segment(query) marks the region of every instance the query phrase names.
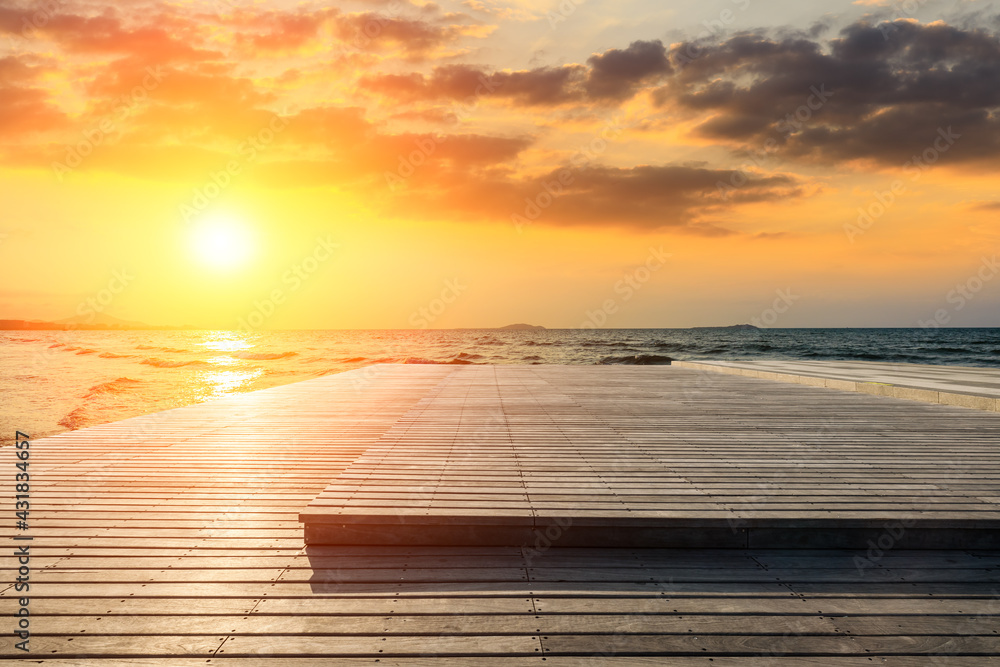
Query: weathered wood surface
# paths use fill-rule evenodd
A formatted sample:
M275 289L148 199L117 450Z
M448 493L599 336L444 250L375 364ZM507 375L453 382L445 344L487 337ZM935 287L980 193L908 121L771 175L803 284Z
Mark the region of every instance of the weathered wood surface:
M502 466L479 471L465 456L470 441L495 438L493 427L468 431L486 406L484 368L382 366L65 434L32 443L31 654L16 652L10 626L0 632L0 656L51 665L312 667L316 665L547 666L720 665L990 665L998 651L1000 551L810 550L564 548L556 541L525 546L305 546L298 515L332 480L387 435L423 439L422 447L441 446L419 420L435 412L429 399L466 387L461 420L448 441L448 459L476 494L486 489L478 475L489 475L499 497L509 493ZM895 412L861 400L848 413L796 415L791 394L774 421L760 417L760 398L728 390L728 402L689 376L690 386L655 388L654 377L681 369L568 369L532 367L508 382L528 388L519 409L527 413L513 438L532 452L506 461L536 463L520 483L528 500L540 495L553 506L601 502L596 489L582 490L573 476L618 453L601 452L601 438L611 434L638 444L654 464L620 471L629 480L631 502L677 504L709 496L705 504L727 508L747 500L773 505L837 503L926 503L945 516L975 497L997 498L990 461L989 421L959 420L939 411L908 415L903 431L878 431ZM618 378L606 396L628 398L608 414L599 436L545 403L545 373L571 375L560 408L586 407L595 385L587 370ZM976 487L979 496L960 495L936 482L934 465L951 448L975 464L959 478L963 492ZM908 462L907 482L878 471L904 455L923 427L935 429L939 440ZM425 464L419 457L394 469L391 483L365 485L363 498L394 499L401 481ZM0 584L0 613L11 624L19 595L7 584ZM571 466L553 456L577 439L589 444ZM864 482L835 482L828 478L861 469L873 472ZM816 433L831 449L814 460L808 444ZM757 484L762 471L781 471L765 494ZM856 421L832 432L817 427L851 415ZM16 562L2 558L3 582L14 581ZM661 461L676 461L676 480L662 478ZM729 465L713 465L713 450L729 458ZM0 451L9 470L12 449ZM13 516L9 494L2 508Z
M411 409L335 479L301 514L309 544L489 544L518 546L552 539L565 546L782 548L786 547L857 548L873 543L916 548L1000 548L1000 415L675 368L623 368L482 366L457 370Z
M675 366L688 369L705 370L765 379L917 401L950 405L995 412L1000 412L1000 368L967 367L858 361L770 359L747 359L736 361L702 360L673 362Z

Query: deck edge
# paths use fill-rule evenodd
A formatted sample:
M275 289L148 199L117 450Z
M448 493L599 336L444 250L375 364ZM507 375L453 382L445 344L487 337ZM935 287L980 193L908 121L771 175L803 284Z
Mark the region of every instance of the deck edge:
M1000 412L1000 398L996 398L974 394L940 391L902 385L874 382L846 380L816 376L758 370L736 366L726 366L708 362L701 362L672 360L671 365L686 369L709 371L775 381L841 390L858 393L929 403L969 408L987 412Z

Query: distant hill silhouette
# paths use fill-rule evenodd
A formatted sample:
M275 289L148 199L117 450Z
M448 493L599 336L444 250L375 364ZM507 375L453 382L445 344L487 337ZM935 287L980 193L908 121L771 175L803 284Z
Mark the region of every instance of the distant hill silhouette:
M745 330L749 331L756 330L760 328L750 324L738 324L736 325L708 327L691 327L695 330L727 330L736 331Z
M178 327L172 326L156 326L137 321L125 320L101 313L93 315L77 316L53 321L8 319L0 319L0 330L129 330L172 329L193 329L189 326Z

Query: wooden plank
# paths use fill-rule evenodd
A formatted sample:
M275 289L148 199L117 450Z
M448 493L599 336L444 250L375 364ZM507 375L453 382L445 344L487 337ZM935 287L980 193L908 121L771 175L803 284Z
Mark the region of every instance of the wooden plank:
M446 611L456 614L535 614L530 597L464 597L458 594L439 591L436 596L410 597L387 595L383 597L364 596L346 597L327 596L270 598L256 597L135 597L118 598L80 597L50 597L33 598L31 603L32 613L39 616L48 615L99 616L122 615L185 615L196 609L202 615L229 614L260 614L295 617L310 614L319 614L338 617L349 616L382 616L390 614L440 614ZM0 609L5 613L16 613L17 605L15 600L0 600Z
M545 655L593 655L605 653L616 655L673 655L791 656L810 655L837 656L847 654L871 656L918 655L937 655L997 656L1000 651L1000 637L964 636L875 637L831 636L801 636L791 631L784 634L728 635L694 635L665 634L633 635L551 635L541 637Z
M761 631L761 617L757 615L645 615L633 616L617 614L599 615L550 615L540 618L526 610L516 615L467 614L461 613L408 616L398 612L390 615L284 615L140 616L109 615L93 616L39 616L33 626L33 636L91 634L159 634L168 626L173 634L299 635L336 636L485 635L530 635L538 633L565 634L711 634L749 634ZM811 636L840 634L837 622L818 616L784 616L770 619L772 627Z

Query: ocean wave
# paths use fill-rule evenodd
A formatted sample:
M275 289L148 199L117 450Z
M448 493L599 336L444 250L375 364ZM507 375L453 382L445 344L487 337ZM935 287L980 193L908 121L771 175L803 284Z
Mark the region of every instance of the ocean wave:
M636 355L614 356L604 357L597 363L601 365L668 365L673 361L671 357L661 355L641 354Z
M335 368L333 369L318 370L308 373L308 377L322 377L327 375L339 373L344 372L345 369L339 368Z
M134 356L134 355L117 354L109 352L105 352L98 355L101 358L109 359L124 358L130 358Z
M911 355L905 355L885 353L851 352L842 355L850 359L873 361L883 361L917 359L923 359L923 357L918 357Z
M931 356L887 352L872 353L855 351L828 351L803 350L785 355L781 358L800 359L847 360L892 362L930 364ZM753 358L752 354L746 358Z
M405 363L405 358L384 357L380 358L356 357L345 357L340 359L332 360L335 363L344 364L357 364L362 363L366 366L378 364L392 364ZM442 363L438 362L427 361L427 363ZM329 363L331 360L327 359L322 360ZM421 362L411 362L414 363L423 363Z
M96 352L96 350L87 348L83 348L85 349L80 349L75 353L78 355L83 355L92 354Z
M303 358L302 361L304 363L328 363L332 361L329 357L323 356L312 356L314 357Z
M298 353L293 351L287 351L289 352L277 353L263 353L241 352L233 352L230 356L246 360L255 360L259 361L264 360L274 360L283 359L298 355Z
M190 353L189 349L158 346L136 345L135 349L142 350L154 350L168 353L179 354Z
M190 366L209 366L209 363L201 360L179 361L172 362L163 360L158 358L146 358L139 363L160 368L176 368Z
M484 359L483 355L475 354L471 354L464 352L460 352L454 359L469 360Z
M542 357L535 355L528 355L521 358L525 361L539 361L543 358Z
M484 339L485 338L478 339L474 342L478 345L503 345L507 344L506 342L497 340L489 337ZM534 344L533 342L529 341L524 344Z
M95 385L90 388L85 398L88 398L104 394L118 394L142 383L142 381L126 377L120 377L115 380Z
M61 343L55 343L48 346L49 348L53 348L64 347L65 344Z
M75 430L87 425L88 421L86 417L86 410L82 407L78 407L65 416L63 419L58 422L58 425L70 430Z
M657 351L663 352L686 353L684 352L696 353L700 350L701 345L690 343L673 343L661 342L650 346Z

